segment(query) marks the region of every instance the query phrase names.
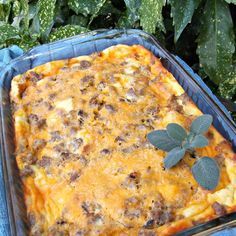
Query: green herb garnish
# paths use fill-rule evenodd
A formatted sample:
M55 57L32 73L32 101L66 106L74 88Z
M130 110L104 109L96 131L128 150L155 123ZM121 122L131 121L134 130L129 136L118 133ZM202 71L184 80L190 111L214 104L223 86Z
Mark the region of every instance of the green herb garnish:
M195 163L192 167L192 173L196 181L204 188L208 190L214 190L218 184L220 173L219 168L217 162L213 158L207 157L200 157L196 155L195 148L203 147L207 146L209 142L203 134L208 130L213 120L211 115L203 115L198 117L192 122L189 133L181 126L179 124L173 123L168 124L166 130L157 130L150 132L147 136L150 143L159 149L163 150L168 152L164 160L164 167L168 169L173 167L184 157L186 153L189 153L192 157L196 159Z

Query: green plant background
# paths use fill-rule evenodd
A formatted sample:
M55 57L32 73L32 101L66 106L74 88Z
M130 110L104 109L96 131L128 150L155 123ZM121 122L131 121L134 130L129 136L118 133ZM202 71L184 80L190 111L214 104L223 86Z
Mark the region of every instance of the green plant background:
M204 80L217 96L236 102L236 63L235 42L236 22L235 24L236 12L236 0L126 0L31 0L0 0L0 48L15 44L27 50L36 45L75 35L92 30L100 28L138 28L153 34L160 42L165 47L171 52L178 55L188 63Z

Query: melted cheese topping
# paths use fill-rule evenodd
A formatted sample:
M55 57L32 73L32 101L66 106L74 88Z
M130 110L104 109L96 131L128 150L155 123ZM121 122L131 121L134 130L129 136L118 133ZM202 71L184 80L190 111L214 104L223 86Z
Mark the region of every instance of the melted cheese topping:
M187 156L175 167L169 170L163 168L164 152L156 149L146 141L146 134L153 130L165 128L169 122L178 123L188 129L193 119L202 114L185 93L181 86L154 55L144 48L137 45L132 46L118 45L109 48L100 53L71 59L51 62L37 67L21 75L15 77L12 81L11 97L15 124L16 158L24 185L25 200L30 223L32 235L168 235L234 210L236 203L236 179L235 156L229 143L212 126L206 135L210 142L209 146L197 149L198 155L216 158L220 165L221 175L219 186L213 191L203 190L195 181L191 173L192 158Z

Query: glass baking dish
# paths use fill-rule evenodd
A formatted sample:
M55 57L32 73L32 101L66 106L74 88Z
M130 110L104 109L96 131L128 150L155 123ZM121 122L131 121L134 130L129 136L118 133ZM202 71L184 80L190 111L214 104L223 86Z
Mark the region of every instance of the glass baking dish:
M23 196L22 186L14 155L14 132L10 106L9 94L11 81L13 77L39 65L51 61L75 57L101 51L106 48L118 44L126 44L128 45L139 44L151 51L160 58L163 64L173 75L186 92L203 113L211 114L214 119L213 124L224 137L231 142L235 152L236 148L236 127L229 114L225 108L196 74L183 62L166 51L158 42L154 37L140 30L128 29L130 30L100 30L94 31L52 43L39 46L34 48L23 55L12 61L4 68L0 72L0 104L1 152L8 211L10 225L11 235L26 235L29 230ZM193 227L177 234L179 235L208 235L223 229L236 226L236 213L232 213L227 215Z

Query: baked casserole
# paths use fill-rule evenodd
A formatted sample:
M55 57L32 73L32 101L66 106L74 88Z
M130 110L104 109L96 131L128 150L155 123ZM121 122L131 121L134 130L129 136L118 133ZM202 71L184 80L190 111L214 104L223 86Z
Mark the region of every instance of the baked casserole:
M206 135L210 142L207 147L197 149L197 155L215 158L220 168L220 180L216 189L209 191L200 187L192 176L190 167L194 161L188 154L176 167L166 170L163 166L164 152L153 147L147 140L146 135L153 130L165 128L171 122L179 123L188 130L192 121L202 113L190 99L172 75L151 52L139 45L128 46L118 45L106 49L102 52L70 59L50 62L35 68L13 78L10 92L15 131L16 160L22 180L26 207L32 235L149 235L171 235L193 226L236 210L236 156L229 144L212 125Z

